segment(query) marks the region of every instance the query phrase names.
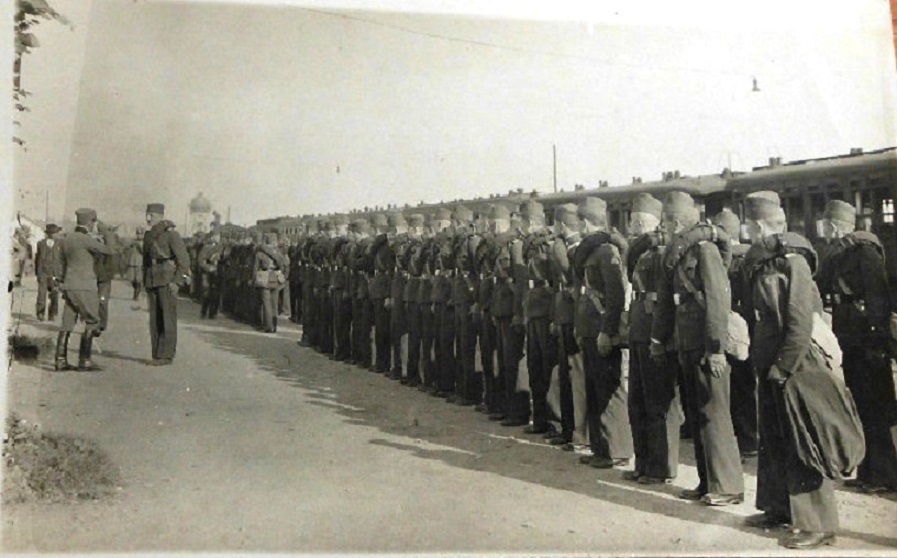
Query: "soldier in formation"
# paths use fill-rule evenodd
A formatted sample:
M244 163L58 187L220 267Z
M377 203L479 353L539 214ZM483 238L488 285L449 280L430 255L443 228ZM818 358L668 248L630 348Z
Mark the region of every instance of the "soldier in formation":
M741 246L742 222L728 209L701 222L697 205L688 193L673 190L660 200L643 193L633 199L627 238L609 224L606 202L595 196L553 208L550 228L543 206L535 199L520 205L498 202L473 211L461 204L428 214L393 211L351 221L344 215L305 219L302 233L291 239L284 259L262 247L276 247L275 237L225 241L218 263L223 310L267 330L276 318L263 292L279 288L275 279L264 288L254 286L258 269L290 271L290 314L302 327L300 345L458 405L469 405L506 428L517 428L567 450L589 448L579 461L597 468L627 467L622 478L643 484L667 484L677 477L681 425L689 426L700 483L679 496L711 506L734 506L744 499L743 461L759 454L757 507L762 513L748 519L749 525L766 528L790 525L795 531L783 537L785 546L810 549L833 542L838 526L831 481L848 471L827 472L800 452L801 444L789 431L782 411L798 397L810 400L817 395L805 383L827 369L794 348L808 346L813 312L823 310L812 276L820 261L805 238L784 231L785 221L777 196L770 193L751 194L746 202L746 222L753 244ZM869 448L855 484L872 493L895 489L895 456L888 400L894 389L889 371L888 320L893 303L886 286L881 245L870 232L852 230L857 218L850 205L832 201L826 212L826 232L831 240L826 266L837 271L816 278L833 297L834 330L845 352L845 377L856 402ZM848 421L819 415L841 439L849 441ZM557 385L557 409L547 403L551 384ZM764 286L776 283L776 294Z

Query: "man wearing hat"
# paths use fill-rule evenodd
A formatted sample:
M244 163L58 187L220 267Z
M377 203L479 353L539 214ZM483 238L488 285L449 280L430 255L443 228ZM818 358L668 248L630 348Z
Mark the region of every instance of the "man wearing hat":
M454 402L461 406L477 404L480 397L480 390L476 383L476 369L475 358L477 339L477 331L472 312L476 301L477 287L477 277L472 250L479 238L473 236L473 213L467 207L458 204L453 211L453 221L454 235L451 242L454 262L454 275L452 282L451 304L454 309L455 353L457 357Z
M596 468L612 468L626 465L632 456L633 450L625 387L622 380L622 345L620 333L621 316L625 306L626 281L622 260L628 247L626 241L617 233L608 233L607 210L606 203L599 198L587 197L578 204L578 215L581 220L583 237L574 260L574 271L579 287L575 306L574 331L582 350L585 375L587 415L591 456L584 456L579 460Z
M421 386L421 349L422 341L421 306L419 302L419 298L422 270L420 257L425 219L423 214L415 213L408 216L410 242L406 244L401 258L402 262L402 267L408 274L403 295L406 313L408 338L406 373L405 377L401 380L403 384L413 387Z
M65 302L60 330L58 334L55 358L55 370L71 370L75 368L68 363L67 356L69 338L79 317L85 324L79 348L78 370L87 371L100 370L91 362L92 339L99 334L99 300L96 274L94 268L94 254L110 255L113 251L110 247L94 239L90 233L95 231L97 218L94 209L83 208L76 211L76 227L74 232L67 236L63 245L61 262L62 272L62 289Z
M859 467L856 480L848 482L870 493L897 491L897 412L894 405L894 382L890 364L889 321L895 302L888 285L884 251L881 241L870 231L855 231L856 212L853 206L840 200L830 200L826 206L823 221L823 231L832 248L827 258L827 267L831 276L827 291L832 293L832 327L843 351L844 379L855 400L866 438L866 455Z
M99 307L100 323L99 332L105 331L108 326L109 314L108 310L114 276L117 265L115 256L118 250L118 240L114 230L103 222L97 221L94 238L110 247L113 251L113 255L106 255L98 254L94 256L95 262L95 270L97 277L97 284L99 299Z
M663 220L665 231L670 240L664 255L664 274L658 286L658 299L652 321L651 354L659 368L665 369L667 344L675 335L688 403L694 420L692 435L700 485L679 494L682 499L703 501L706 505L721 506L737 504L743 502L744 484L741 462L732 424L729 398L730 370L725 356L731 300L730 287L725 263L719 245L709 240L691 241L691 233L705 227L711 231L715 230L699 223L699 214L691 195L675 190L664 197Z
M819 364L807 358L813 327L813 312L822 312L822 300L812 278L816 257L811 244L799 234L786 232L786 217L777 194L771 191L750 193L744 200L746 227L754 245L745 257L745 275L750 284L751 294L750 304L754 314L753 341L750 348L751 359L759 380L760 453L758 461L756 507L764 512L746 519L748 525L766 530L791 526L782 542L789 548L811 549L834 543L839 520L832 482L800 459L798 445L790 430L786 413L785 383L800 364L803 373L813 374ZM834 429L821 426L828 434Z
M757 395L757 381L750 359L740 360L728 352L727 359L731 368L730 407L733 425L742 458L756 457L758 452ZM728 271L732 296L732 309L746 321L752 318L748 310L750 293L744 277L743 266L745 256L750 246L740 243L741 223L737 215L730 208L725 208L712 218L712 222L726 232L730 239L732 259Z
M164 205L160 203L147 204L146 219L149 229L144 236L143 248L145 281L149 308L152 360L148 363L155 366L170 365L175 357L177 345L177 292L182 285L190 285L190 261L183 241L171 221L164 219Z
M575 204L569 203L555 207L553 223L555 238L549 249L552 283L556 286L550 327L558 337L558 384L561 425L560 434L549 438L549 444L560 445L567 451L573 451L575 444L583 445L587 442L585 381L580 348L574 336L575 294L574 276L571 261L581 240L581 224Z
M36 315L39 321L43 321L48 317L50 321L54 321L58 312L58 283L62 277L62 268L61 264L62 252L62 245L57 236L61 229L56 224L48 224L45 230L46 237L38 241L34 266L38 284L38 292L36 304ZM50 301L49 314L46 314L46 304L48 296Z
M221 258L223 247L220 241L220 234L212 231L207 238L198 254L198 262L200 273L200 281L202 285L200 290L201 296L201 307L200 318L216 319L220 300L220 289L219 262Z
M138 226L135 232L135 240L130 243L126 251L127 267L125 274L125 279L131 284L133 292L132 299L136 302L143 289L143 267L142 244L143 238L145 231L144 227Z
M650 357L650 344L652 321L658 295L658 284L663 273L662 261L666 240L665 234L659 227L662 215L662 202L649 194L643 193L633 199L629 227L631 238L627 260L629 276L632 284L632 301L630 307L629 341L630 351L628 405L635 457L635 469L623 477L644 484L660 484L669 482L677 476L678 470L680 427L683 421L678 386L679 367L674 339L667 343L666 368L658 367Z
M254 286L258 294L261 313L261 326L263 331L267 333L273 333L277 331L277 305L276 294L285 279L283 270L286 266L286 262L278 246L278 236L276 232L266 232L263 236L263 242L256 247L253 270Z

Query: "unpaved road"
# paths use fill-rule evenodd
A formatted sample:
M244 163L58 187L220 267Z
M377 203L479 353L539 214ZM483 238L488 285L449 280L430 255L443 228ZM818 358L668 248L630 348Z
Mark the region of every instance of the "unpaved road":
M539 438L491 423L468 407L457 407L366 371L331 361L297 345L298 330L290 323L272 337L227 319L199 320L197 305L181 299L179 353L173 366L156 368L143 364L149 355L146 311L126 298L130 287L116 281L111 309L111 330L100 339L102 352L94 359L106 369L98 373L53 372L49 353L35 365L14 364L8 375L7 408L45 429L93 436L121 468L124 479L116 498L103 502L59 505L10 505L2 508L3 552L327 552L578 553L787 553L776 544L781 532L762 532L741 526L743 517L755 512L750 504L720 510L677 500L673 494L697 483L689 443L682 444L681 473L674 485L647 488L622 480L620 471L599 471L577 464L576 456L544 445ZM879 497L838 490L843 530L838 545L825 553L897 551L897 499ZM33 280L25 284L21 332L53 337L54 326L30 319L35 294ZM747 465L748 502L753 502L754 467Z

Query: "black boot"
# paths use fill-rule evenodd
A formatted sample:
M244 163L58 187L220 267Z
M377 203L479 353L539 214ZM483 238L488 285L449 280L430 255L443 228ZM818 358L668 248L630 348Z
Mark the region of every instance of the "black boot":
M93 339L96 335L92 330L85 330L84 334L82 335L79 350L79 358L78 371L98 371L102 369L97 366L91 361L92 343Z
M273 326L272 332L276 332L277 330L277 320L278 322L277 316L275 316L272 318L272 322Z
M69 363L67 359L68 343L70 336L70 332L59 332L57 338L55 357L54 368L57 371L73 370L77 369Z

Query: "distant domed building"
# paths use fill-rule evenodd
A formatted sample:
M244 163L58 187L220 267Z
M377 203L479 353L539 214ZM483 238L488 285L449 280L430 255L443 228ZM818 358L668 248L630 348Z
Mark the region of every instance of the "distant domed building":
M188 233L191 235L198 233L206 233L210 231L210 226L213 220L211 202L200 193L190 201L189 206Z

